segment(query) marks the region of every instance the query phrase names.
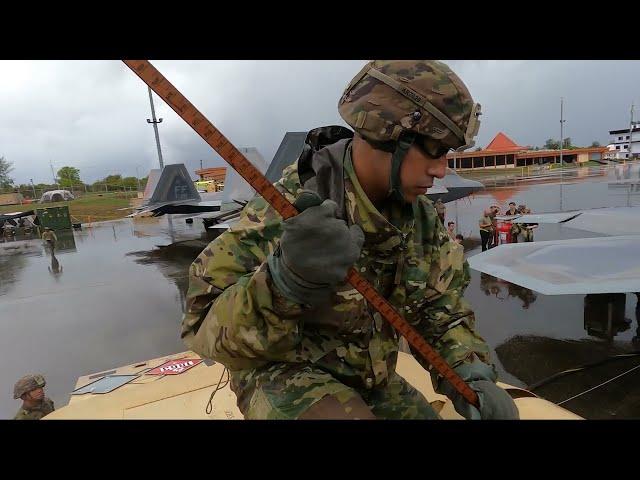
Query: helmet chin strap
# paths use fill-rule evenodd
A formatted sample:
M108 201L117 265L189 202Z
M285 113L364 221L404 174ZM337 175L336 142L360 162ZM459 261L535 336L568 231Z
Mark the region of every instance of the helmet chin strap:
M400 175L401 165L409 149L416 139L416 134L412 132L405 132L399 138L391 160L391 167L388 197L405 204L407 200L403 197Z

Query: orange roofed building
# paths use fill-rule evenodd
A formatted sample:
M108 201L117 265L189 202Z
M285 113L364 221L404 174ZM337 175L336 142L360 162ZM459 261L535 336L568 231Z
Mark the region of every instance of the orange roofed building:
M196 170L195 173L199 176L201 181L212 180L216 182L224 182L226 174L226 167L214 167L212 168L207 168Z
M511 168L552 163L560 163L560 150L532 150L528 147L518 145L505 134L500 131L484 150L464 152L450 152L447 156L449 168L456 170L499 168ZM562 149L562 158L564 163L583 163L591 160L602 161L606 147L588 147L590 148Z

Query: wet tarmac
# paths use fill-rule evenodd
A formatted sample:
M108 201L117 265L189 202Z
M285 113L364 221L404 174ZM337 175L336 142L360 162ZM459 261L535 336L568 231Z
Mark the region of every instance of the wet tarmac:
M0 243L0 382L6 394L0 396L0 418L12 418L21 404L11 396L13 383L25 373L40 372L47 378L46 392L59 407L66 404L78 376L185 350L179 336L189 265L210 238L198 220L188 225L183 217L169 216L153 219L125 219L58 233L59 243L54 255L36 238ZM637 335L636 296L628 293L623 300L625 313L610 324L590 303L586 312L584 295L544 296L472 270L472 279L465 296L475 309L478 330L491 346L503 380L519 386L531 385L562 370L640 348L631 341ZM613 206L640 205L640 165L610 167L603 175L564 182L501 187L447 205L447 220L458 221L459 231L471 240L468 255L479 253L477 223L483 208L494 203L505 207L509 201L526 204L535 213ZM562 405L588 418L640 418L640 368L586 394ZM558 403L640 365L639 357L622 357L555 380L536 389L536 393ZM588 237L595 235L558 225L541 225L535 232L535 240Z
M636 296L631 293L617 299L618 314L610 326L604 308L593 302L586 303L584 295L546 296L471 269L471 282L464 295L475 309L478 330L494 350L494 356L503 381L523 387L534 384L560 371L598 361L613 355L640 349L640 343L633 341L640 333ZM566 211L591 208L640 205L640 164L625 164L601 170L603 175L580 178L575 175L561 182L492 188L447 206L447 221L455 220L464 236L479 237L477 225L483 209L492 204L500 205L504 211L510 201L526 205L535 213ZM587 418L640 418L640 368L589 393L561 405ZM640 364L640 356L617 359L553 381L535 390L536 394L558 403L598 385ZM534 241L594 237L600 235L567 227L561 224L541 224L534 232ZM481 249L477 243L466 254L470 256L480 253Z
M0 418L12 418L21 404L11 396L14 382L26 373L41 372L47 379L46 392L58 406L65 406L78 376L185 350L179 336L188 267L197 254L192 248L186 255L176 248L168 262L152 257L158 246L191 238L201 239L205 233L200 221L189 225L182 220L173 219L173 228L169 225L168 216L160 219L136 220L127 219L100 224L78 231L56 232L59 240L54 259L39 239L20 240L30 245L28 253L9 248L13 242L0 243L0 318L2 322L0 340L0 385L4 385L5 394L0 396Z

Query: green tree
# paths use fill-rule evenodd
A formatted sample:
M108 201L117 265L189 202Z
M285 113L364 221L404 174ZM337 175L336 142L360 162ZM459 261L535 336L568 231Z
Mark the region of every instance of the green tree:
M567 149L571 148L572 144L571 143L571 139L570 137L566 137L563 142L563 149Z
M138 180L133 176L129 176L131 177L126 177L122 178L122 183L125 187L130 188L137 188L138 184Z
M60 186L64 188L68 188L80 183L79 171L80 170L74 167L66 166L59 169L57 173L59 180Z
M556 150L560 148L560 142L557 140L550 138L551 139L547 139L544 145L544 148L547 149Z
M596 141L593 141L591 145L591 147L599 147L601 146L600 142Z
M13 178L9 177L9 173L13 170L13 164L4 158L4 156L0 156L0 189L4 188L8 188L12 187L13 183Z
M91 187L93 191L119 191L123 189L136 189L138 185L136 177L124 177L120 174L112 174L93 183ZM140 179L141 189L146 184L146 180Z
M109 185L118 186L122 185L122 175L120 174L114 174L112 175L108 175L108 176L104 178L103 183L107 183Z

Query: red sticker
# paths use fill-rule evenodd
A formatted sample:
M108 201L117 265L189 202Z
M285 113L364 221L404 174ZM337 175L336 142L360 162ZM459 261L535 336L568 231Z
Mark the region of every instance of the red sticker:
M197 365L203 361L202 359L180 359L169 361L151 370L143 373L146 375L175 375L180 374L184 372Z

